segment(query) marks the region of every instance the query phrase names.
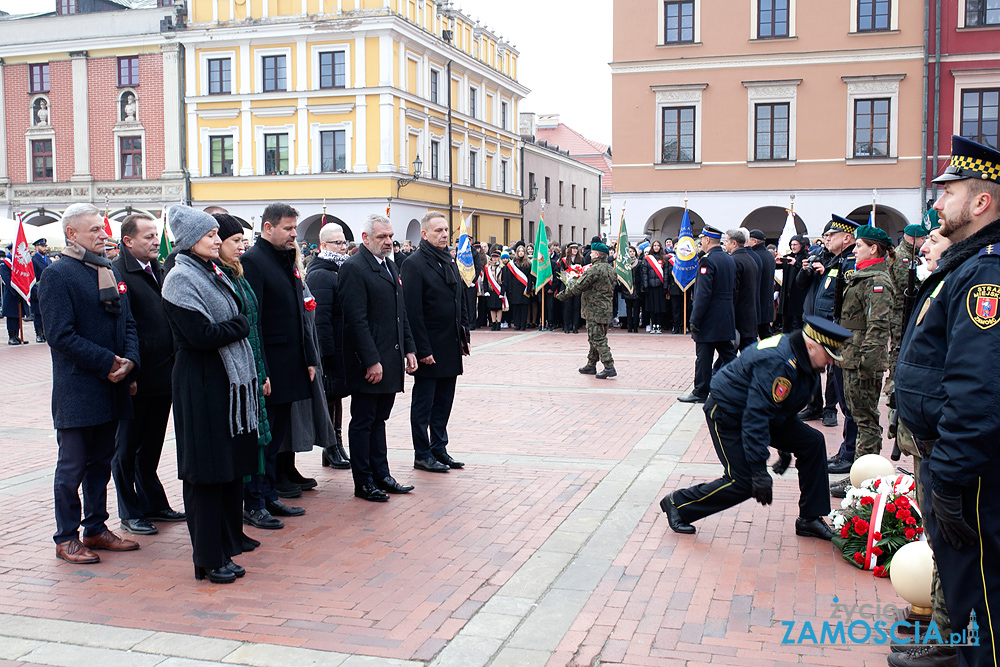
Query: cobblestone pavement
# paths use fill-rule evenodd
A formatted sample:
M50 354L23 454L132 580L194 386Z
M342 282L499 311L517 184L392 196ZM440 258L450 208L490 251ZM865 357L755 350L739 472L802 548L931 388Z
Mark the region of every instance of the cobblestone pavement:
M355 499L349 471L321 469L318 451L297 457L300 471L319 480L319 488L294 501L308 510L279 531L250 531L264 546L237 559L250 573L236 584L219 586L194 581L186 525L162 523L156 536L140 536L139 552L102 554L101 564L78 568L54 558L51 479L57 450L50 415L50 362L46 345L0 348L0 440L7 455L0 473L0 665L103 665L182 667L219 663L237 665L428 665L432 667L614 665L884 665L886 647L783 645L784 621L820 623L832 614L835 595L844 603L900 603L889 583L849 566L826 542L794 536L797 494L793 471L775 483L775 503L767 509L750 502L700 522L696 537L673 534L656 503L666 492L720 472L700 409L674 401L689 387L693 371L693 342L683 336L612 333L618 378L604 381L578 374L588 347L584 334L477 332L452 416L450 450L467 468L438 475L413 470L408 425L409 393L398 396L389 427L392 474L417 490L379 505ZM182 506L172 435L169 430L160 472L175 508ZM118 531L114 490L109 493L110 527ZM836 451L836 429L825 429L830 452Z

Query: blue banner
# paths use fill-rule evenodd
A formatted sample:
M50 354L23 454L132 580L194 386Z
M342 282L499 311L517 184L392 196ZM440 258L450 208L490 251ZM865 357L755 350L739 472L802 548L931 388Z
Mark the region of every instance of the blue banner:
M673 278L682 291L686 291L695 280L698 265L697 248L693 235L688 210L685 209L682 220L678 239L675 245L675 260L673 266Z

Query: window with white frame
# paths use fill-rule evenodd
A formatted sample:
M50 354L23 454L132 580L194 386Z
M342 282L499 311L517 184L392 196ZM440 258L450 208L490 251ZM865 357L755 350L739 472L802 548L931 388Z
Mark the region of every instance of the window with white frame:
M283 91L287 90L287 59L285 55L265 55L261 57L261 90L264 92L270 92Z
M320 151L321 171L326 172L338 172L345 171L347 162L346 147L346 130L326 130L320 132Z
M267 133L263 135L264 141L264 173L268 175L285 175L289 173L289 137L287 133Z
M751 24L751 40L778 39L795 37L796 0L751 0L752 19ZM854 3L858 0L849 0Z
M699 0L664 0L658 4L658 14L660 29L660 45L689 44L699 42L699 28L698 23L700 4Z
M200 81L200 95L227 95L232 93L234 88L233 81L236 51L217 52L200 52L199 57Z
M965 0L964 27L976 27L996 25L1000 25L1000 2L997 0Z
M707 85L702 83L655 86L650 87L655 93L654 124L656 131L653 159L654 163L665 168L696 168L701 160L701 140L702 132L701 121L702 94Z
M507 160L501 160L500 165L501 188L501 192L506 193L508 188L508 164Z
M500 127L503 129L508 129L508 103L505 101L501 101L500 108Z
M430 71L429 84L429 96L431 103L440 104L440 71L432 68Z
M845 76L841 78L848 86L848 105L846 111L848 121L848 134L846 144L846 157L849 164L859 164L882 160L894 161L898 155L897 148L898 124L898 93L899 83L906 74L868 76Z
M346 53L342 50L322 52L319 53L319 89L346 88Z
M469 98L468 102L469 115L473 118L478 118L478 90L475 86L470 86L469 91Z
M48 181L54 181L53 139L30 140L31 166L31 182Z
M440 180L440 166L439 162L440 158L440 143L437 141L430 141L430 174L432 179L436 180Z
M469 185L473 187L478 187L477 173L478 153L477 151L469 151Z
M210 176L231 176L234 174L233 165L234 141L232 136L211 136L210 141Z
M898 30L899 0L850 0L850 32L854 34L877 33Z
M966 71L954 70L955 84L955 92L954 127L959 128L961 136L965 137L994 148L1000 145L1000 129L997 124L1000 120L1000 70L972 70Z
M132 136L130 137L119 137L120 179L143 179L142 136Z
M802 79L787 80L742 81L748 92L748 128L747 143L748 149L747 162L753 166L784 165L796 159L796 126L797 88Z

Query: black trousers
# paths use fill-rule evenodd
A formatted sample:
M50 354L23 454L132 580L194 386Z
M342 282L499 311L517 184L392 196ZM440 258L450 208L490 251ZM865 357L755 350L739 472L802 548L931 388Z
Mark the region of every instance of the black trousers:
M826 368L825 397L824 408L827 410L836 411L838 403L836 388L834 378L834 367L831 365Z
M708 426L718 457L724 468L723 476L716 480L673 492L671 498L685 522L692 522L734 506L750 498L752 489L751 478L752 473L744 452L741 418L722 412L710 396L704 407ZM770 446L796 455L800 493L799 516L809 518L823 516L830 512L830 500L824 438L820 432L802 422L796 417L791 417L779 426L772 426L770 430Z
M749 335L745 337L741 336L739 341L738 350L741 351L752 345L758 341L756 335Z
M640 319L640 303L639 299L625 299L627 326L628 331L632 331L637 332L639 327Z
M276 488L277 478L277 463L278 453L282 443L290 433L291 425L291 403L275 404L267 403L266 407L272 439L264 448L264 466L265 470L263 475L253 475L243 489L244 507L247 511L264 509L266 501L274 501L278 499Z
M354 393L351 398L351 419L348 431L352 476L356 487L372 483L377 479L381 480L390 475L387 457L387 445L385 424L391 413L396 394L380 394Z
M719 353L719 368L736 358L736 352L731 341L722 341L718 342L696 342L696 353L694 387L694 394L702 398L706 398L709 394L713 368L713 361L715 352Z
M132 397L133 419L119 421L116 439L116 446L112 467L118 498L119 516L123 519L138 519L155 512L170 509L169 503L157 474L172 398L168 396Z
M420 460L445 454L448 442L447 427L454 401L457 377L435 378L415 377L411 398L410 422L415 459Z
M581 310L581 297L579 295L566 298L563 302L563 324L564 332L576 332L578 328Z
M78 538L80 525L84 527L84 536L96 536L107 530L106 522L109 517L107 509L107 489L111 474L111 463L115 450L115 438L118 422L112 421L94 426L57 430L58 454L54 477L54 506L57 530L53 538L57 544ZM81 523L81 506L80 493L81 485L83 494L83 518Z
M215 484L193 484L183 481L183 493L187 523L192 543L192 558L195 566L210 569L221 568L227 559L242 553L242 480L238 479L231 482Z
M474 330L477 326L477 319L476 315L477 311L477 302L478 300L477 289L474 284L473 286L466 287L463 294L465 299L466 307L469 321L471 324L470 328Z
M843 441L837 456L844 460L850 461L854 460L857 436L857 425L853 418L847 405L842 368L838 366L831 366L834 377L834 386L836 391L837 401L844 415Z
M686 297L685 293L671 295L669 302L671 304L672 318L671 329L677 331L684 331L684 300ZM690 309L687 310L690 314Z
M14 317L7 317L6 322L7 331L9 337L20 338L21 326L20 318Z
M758 336L760 340L764 340L772 335L771 331L772 325L768 322L758 324Z

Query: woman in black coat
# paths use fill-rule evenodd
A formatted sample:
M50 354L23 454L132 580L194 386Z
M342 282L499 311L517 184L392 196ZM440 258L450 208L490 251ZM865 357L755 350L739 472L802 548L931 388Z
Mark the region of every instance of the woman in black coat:
M662 333L663 320L668 312L667 278L670 265L659 241L653 240L647 254L642 263L643 271L643 288L645 296L644 304L651 319L651 326L650 333ZM652 266L651 261L656 263L659 268L659 273Z
M782 320L782 330L785 334L802 327L802 321L806 290L797 285L797 276L808 256L808 242L804 236L796 235L790 241L790 253L781 258L778 265L782 270L782 281L779 296L779 310Z
M510 326L519 331L526 330L529 304L534 288L534 278L531 273L531 264L526 255L524 243L520 240L514 247L512 260L505 266L503 287L508 300L510 311ZM526 280L527 284L523 283L515 273L515 268Z
M579 277L582 273L583 259L579 244L571 242L565 246L562 258L558 262L559 270L566 273L569 278ZM564 333L577 333L581 311L581 297L577 295L565 299L562 303L563 327Z
M256 365L249 341L250 323L240 311L241 304L232 284L214 263L222 243L217 234L217 222L208 214L177 205L171 209L171 225L179 250L175 265L163 284L164 307L173 334L176 353L172 376L172 394L179 477L183 482L183 492L197 580L207 576L214 583L230 583L246 572L231 559L242 552L242 478L250 471L257 448L257 425L259 398Z

